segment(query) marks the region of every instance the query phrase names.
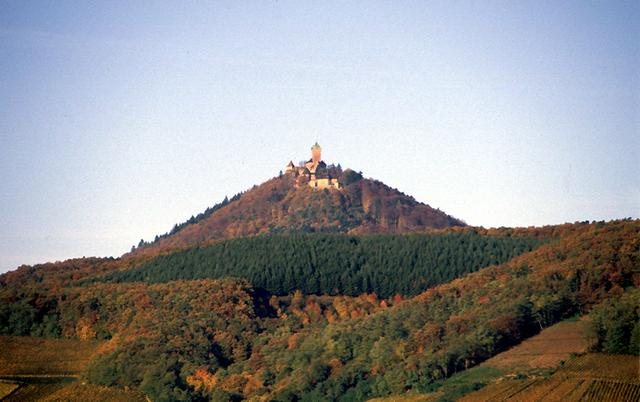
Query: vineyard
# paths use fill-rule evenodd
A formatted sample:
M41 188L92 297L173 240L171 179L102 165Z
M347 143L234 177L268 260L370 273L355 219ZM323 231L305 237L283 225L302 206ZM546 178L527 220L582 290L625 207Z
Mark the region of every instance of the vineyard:
M585 333L585 321L568 320L557 324L545 329L539 334L526 340L509 350L499 354L486 361L483 365L493 367L513 373L521 373L533 370L556 368L562 362L568 360L571 354L585 353L591 344Z
M433 394L415 394L417 395L399 396L393 396L382 398L377 398L369 400L369 402L434 402L438 400L439 395Z
M145 396L134 391L126 390L76 382L68 383L62 382L44 383L22 383L18 384L0 383L0 401L5 402L40 401L45 402L63 401L68 402L82 402L86 401L99 402L148 402ZM11 386L5 390L4 385Z
M41 399L42 402L52 402L56 401L75 402L82 402L86 401L99 402L148 402L144 395L134 391L120 389L76 382L57 390L56 392L52 393Z
M548 400L568 402L589 400L594 401L633 401L640 400L640 368L637 356L613 355L594 353L584 354L592 344L585 331L585 321L565 321L548 328L517 346L486 361L482 366L491 366L505 371L507 374L486 387L465 396L461 401L531 401ZM558 368L550 377L544 372ZM581 356L570 357L576 354Z
M12 376L44 375L49 376L75 376L80 374L91 360L99 345L97 342L82 341L70 339L47 339L31 337L16 337L2 336L0 340L0 349L2 353L0 357L0 376L4 378Z
M65 387L66 383L35 383L29 384L21 383L16 385L17 389L1 400L4 402L35 401L41 400Z
M572 358L549 378L535 378L523 380L504 379L464 397L462 401L535 401L548 400L568 402L579 401L635 401L640 400L640 379L638 375L640 368L637 357L622 355L589 354Z
M85 384L78 381L88 364L98 351L101 343L66 339L45 339L33 337L17 337L1 336L0 344L0 400L4 402L31 401L135 401L145 401L144 396L136 392Z
M637 356L617 355L595 353L589 354L570 360L563 366L562 371L566 376L585 378L591 378L599 380L628 382L632 383L636 382L640 382L640 362Z
M594 381L594 383L590 385L587 391L580 400L589 401L636 401L640 400L640 385L636 384L632 384L618 383L610 381Z
M17 388L18 388L19 384L18 384L11 382L0 381L0 400L3 400L4 397L10 394Z

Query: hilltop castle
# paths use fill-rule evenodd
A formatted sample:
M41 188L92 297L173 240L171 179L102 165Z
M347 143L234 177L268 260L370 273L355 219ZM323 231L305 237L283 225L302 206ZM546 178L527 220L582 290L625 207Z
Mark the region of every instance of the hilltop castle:
M309 186L315 189L320 189L331 188L340 189L341 186L337 178L333 177L332 172L333 169L328 169L327 165L321 158L321 146L316 142L311 148L311 159L306 162L302 162L296 167L291 160L286 167L286 174L293 175L296 179L296 186L307 184Z

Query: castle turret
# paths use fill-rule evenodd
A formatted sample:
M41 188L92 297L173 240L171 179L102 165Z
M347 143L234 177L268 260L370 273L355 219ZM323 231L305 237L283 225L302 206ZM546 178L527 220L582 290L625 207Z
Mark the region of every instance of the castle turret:
M305 167L313 174L315 174L315 172L319 164L322 164L321 155L321 149L320 145L316 142L311 148L311 158L309 161L305 163Z
M296 168L292 161L290 161L288 165L286 167L286 173L294 173L296 169Z
M315 166L316 165L321 161L321 152L322 150L319 144L317 142L311 147L312 161L313 162Z

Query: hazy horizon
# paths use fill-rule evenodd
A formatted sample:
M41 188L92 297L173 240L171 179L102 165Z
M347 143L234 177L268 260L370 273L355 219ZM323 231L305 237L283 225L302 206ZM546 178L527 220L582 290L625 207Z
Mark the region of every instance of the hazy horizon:
M322 145L324 160L360 171L474 226L537 226L570 222L640 217L640 7L639 2L405 2L327 3L287 2L235 3L129 2L7 1L0 3L0 201L0 273L27 264L85 256L120 256L141 239L149 240L219 201L278 174L288 162L308 158L309 148L316 140Z

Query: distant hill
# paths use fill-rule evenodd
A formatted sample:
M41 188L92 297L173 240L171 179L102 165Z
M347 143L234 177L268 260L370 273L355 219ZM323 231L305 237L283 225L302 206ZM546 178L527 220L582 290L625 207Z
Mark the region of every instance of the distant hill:
M413 198L376 180L366 179L353 170L339 171L341 188L314 189L306 185L298 185L295 177L291 175L281 175L217 205L182 224L176 225L172 231L156 238L153 242L141 242L133 252L137 254L152 251L167 250L208 243L215 240L250 236L269 233L297 232L308 233L402 233L423 232L429 229L466 226L464 222L426 204L417 201Z
M467 226L464 222L426 204L417 201L413 198L376 180L366 179L360 174L349 170L340 173L341 190L330 188L319 190L305 185L297 186L295 177L286 174L276 177L222 202L181 224L175 225L172 231L156 238L153 242L141 242L133 253L143 253L151 251L168 250L207 243L214 240L251 236L260 234L289 232L308 233L410 233L455 226Z

